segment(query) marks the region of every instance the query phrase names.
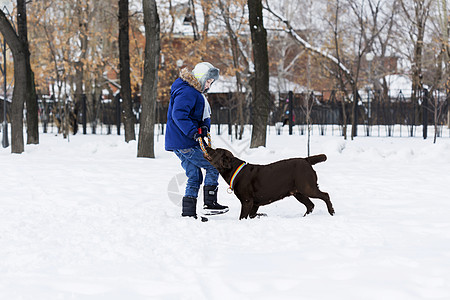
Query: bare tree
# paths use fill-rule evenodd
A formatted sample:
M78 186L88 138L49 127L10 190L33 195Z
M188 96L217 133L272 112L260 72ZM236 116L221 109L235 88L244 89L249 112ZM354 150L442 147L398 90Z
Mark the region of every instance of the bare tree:
M385 77L390 73L385 67L383 63L383 59L387 58L389 52L396 48L392 45L396 37L395 32L396 18L398 14L399 7L398 1L394 0L390 6L380 1L376 2L368 2L372 18L373 30L378 32L381 25L379 19L381 13L385 13L387 21L384 34L378 34L370 50L374 56L376 56L378 61L371 62L371 71L373 74L368 74L368 84L372 86L376 89L380 86L385 100L388 96L388 90L389 88ZM381 82L376 79L380 78ZM373 79L369 82L369 78Z
M119 0L119 46L120 68L120 80L121 86L120 91L122 99L125 134L125 141L128 142L136 139L134 126L135 120L132 108L131 90L130 71L129 39L129 35L128 4L128 0Z
M200 38L198 26L198 24L195 11L195 5L194 0L188 0L189 6L189 11L190 11L189 15L190 19L190 23L191 23L194 36L194 40L199 40Z
M228 37L229 44L232 55L233 67L236 80L237 93L236 95L237 99L238 123L240 128L239 131L239 139L242 139L244 128L244 118L243 114L244 104L244 95L243 93L244 85L242 77L242 73L248 73L248 63L247 59L243 54L243 52L240 46L239 38L239 34L235 28L233 28L232 22L233 18L230 9L229 3L224 4L224 0L219 0L219 6L222 18L225 24L226 29ZM243 20L240 20L239 26L243 24ZM240 71L243 69L247 70L243 72Z
M353 73L354 83L352 87L353 98L352 109L352 140L357 135L358 117L358 103L360 99L358 82L359 82L361 67L362 56L371 48L373 42L374 36L368 36L372 30L368 26L368 18L364 8L365 1L351 0L348 2L355 17L355 21L352 27L357 28L354 33L355 38L354 45L354 49L356 50L355 57L355 65L353 69Z
M288 19L279 13L275 12L269 5L267 0L266 0L265 9L284 24L286 32L300 45L313 55L317 55L323 58L334 66L333 70L329 70L337 77L338 84L346 99L349 99L347 85L350 85L353 92L353 88L356 84L353 77L351 70L343 61L341 57L341 51L339 48L339 34L338 27L339 25L340 1L338 0L335 5L334 21L329 21L329 23L333 29L334 45L336 54L334 55L313 45L299 35L293 27ZM343 130L344 138L347 139L347 126L346 121L347 119L345 105L345 100L342 101L343 121Z
M441 30L441 37L444 55L443 53L443 59L445 66L446 76L443 77L448 79L445 84L446 88L447 95L447 105L448 109L447 114L447 125L449 129L450 127L450 69L450 42L449 38L450 32L450 24L448 12L447 8L448 8L447 0L441 0L441 5L439 11Z
M418 99L423 87L422 77L423 78L422 70L423 66L423 56L424 46L425 30L430 11L430 7L433 2L432 0L399 0L408 25L407 28L407 34L409 37L410 41L413 45L413 53L411 54L412 72L412 90L413 92L411 101L418 109ZM417 109L413 118L413 125L415 124L418 112Z
M433 68L434 73L431 79L431 84L432 88L431 92L435 89L445 89L448 96L447 103L448 101L447 120L447 125L450 129L450 42L449 38L450 30L450 21L448 13L448 4L447 0L436 1L436 3L438 14L433 16L431 19L432 26L431 30L432 38L432 44L428 47L431 51L433 55Z
M31 68L30 55L28 41L27 18L26 0L17 0L17 24L18 36L24 46L26 58L26 68L27 84L26 97L25 101L27 110L26 111L27 119L26 117L27 125L27 144L39 144L38 121L38 109L37 100L34 81L34 75Z
M28 96L29 79L27 75L27 56L28 50L21 40L4 13L0 9L0 31L10 48L13 55L14 63L14 77L15 81L11 109L11 152L20 154L24 151L23 128L23 117L24 103Z
M306 117L307 133L307 156L310 156L310 146L311 138L312 124L311 115L314 102L314 93L313 92L305 94L305 98L304 105L301 106L301 108Z
M333 38L335 49L335 55L338 63L336 66L335 75L337 79L340 90L343 95L341 102L342 108L342 126L344 139L347 139L347 124L346 101L348 98L348 93L346 89L345 76L345 69L337 67L341 64L341 58L339 44L340 27L339 20L340 10L341 8L339 0L336 1L334 14L333 19L330 23L333 31Z
M248 0L249 18L249 23L251 32L253 53L255 72L252 87L252 126L253 124L251 143L250 147L255 148L266 145L266 134L269 109L271 106L271 99L269 91L269 68L268 61L267 38L267 33L263 23L262 6L262 0Z
M212 1L208 0L200 0L203 14L203 22L202 37L205 38L207 37L209 31L209 27L211 20L211 14L213 6L213 5Z
M154 158L154 133L155 111L157 96L158 71L160 52L160 24L159 17L155 0L143 0L144 22L146 39L145 50L144 75L142 93L142 111L140 123L140 128L138 146L138 157L143 157Z
M302 46L308 51L312 53L320 56L331 62L331 63L336 65L347 78L351 83L352 77L351 72L349 68L341 61L339 61L336 57L332 55L327 51L313 45L299 35L291 24L289 20L279 13L278 13L270 7L267 0L266 0L264 8L273 16L279 20L285 26L284 31L288 33L298 44Z
M352 100L352 139L356 134L358 115L359 88L361 73L361 63L364 54L371 50L375 41L382 31L387 27L390 19L386 18L379 20L380 11L375 9L381 5L382 0L345 0L344 3L338 0L329 5L333 12L328 19L328 23L332 31L334 45L330 48L334 48L334 54L326 49L315 46L300 36L293 27L290 21L282 15L271 8L266 0L265 9L280 21L284 26L285 30L295 41L306 49L310 54L324 58L327 63L332 66L329 70L336 78L337 84L348 100ZM351 17L347 18L341 18L341 12L343 6ZM346 139L346 122L345 107L343 102L344 122L344 136ZM381 24L375 26L370 22L371 18ZM366 9L367 5L374 8L370 15L370 10Z
M447 99L442 99L439 91L438 91L434 93L429 93L431 94L431 98L430 109L431 110L433 114L434 126L434 136L433 143L436 143L437 137L439 134L439 130L438 125L439 127L439 121L444 110L444 106ZM444 98L444 96L442 96L442 98Z

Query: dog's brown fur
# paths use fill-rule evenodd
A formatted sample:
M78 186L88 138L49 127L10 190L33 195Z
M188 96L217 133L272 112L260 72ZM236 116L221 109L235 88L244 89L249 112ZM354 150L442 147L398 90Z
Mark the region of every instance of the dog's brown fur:
M334 216L334 210L328 194L320 191L317 185L317 176L312 167L314 164L325 161L327 157L323 154L318 155L305 158L295 158L283 160L267 165L261 165L247 164L239 173L236 177L234 187L233 187L235 194L241 202L241 210L240 219L257 216L257 211L260 206L266 205L292 195L301 203L305 205L307 210L305 216L313 211L314 207L313 203L309 198L317 198L322 199L326 203L329 214ZM231 177L235 171L244 161L237 158L228 150L219 148L215 149L206 146L208 156L204 157L216 168L227 183L230 184Z

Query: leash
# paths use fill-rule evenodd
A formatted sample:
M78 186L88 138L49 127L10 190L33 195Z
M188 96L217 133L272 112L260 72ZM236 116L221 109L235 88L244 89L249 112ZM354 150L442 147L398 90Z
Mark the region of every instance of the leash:
M208 153L207 154L206 148L204 144L204 141L202 137L200 137L196 140L199 142L201 149L205 156L211 159L211 158ZM207 134L207 143L208 147L211 147L211 136L209 132Z

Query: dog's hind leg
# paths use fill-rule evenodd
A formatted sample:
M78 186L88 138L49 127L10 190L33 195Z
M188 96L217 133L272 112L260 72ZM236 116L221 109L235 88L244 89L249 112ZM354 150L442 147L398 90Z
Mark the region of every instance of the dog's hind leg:
M328 211L330 215L334 215L335 213L333 206L330 200L329 194L321 191L317 188L317 190L313 193L314 194L309 196L313 198L318 198L323 200L326 203Z
M295 193L294 196L299 202L305 205L307 210L304 215L305 216L313 211L314 207L314 203L306 196L300 193Z
M243 200L245 201L241 201L241 212L239 220L240 219L247 218L249 215L252 209L253 205L253 200Z

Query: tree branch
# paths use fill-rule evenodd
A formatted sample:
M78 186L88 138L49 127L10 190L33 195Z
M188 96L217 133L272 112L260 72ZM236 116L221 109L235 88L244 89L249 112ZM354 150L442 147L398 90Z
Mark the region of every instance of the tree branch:
M3 36L6 42L9 46L14 55L15 51L19 51L22 49L22 45L20 40L16 32L2 10L0 10L0 32Z
M298 35L290 24L288 20L279 14L273 11L269 6L267 0L265 2L266 5L263 8L265 9L274 16L286 25L287 29L283 30L293 37L295 41L304 47L308 50L321 56L332 62L334 64L345 73L350 81L353 82L352 75L349 69L344 65L335 57L324 51L323 50L313 46Z

